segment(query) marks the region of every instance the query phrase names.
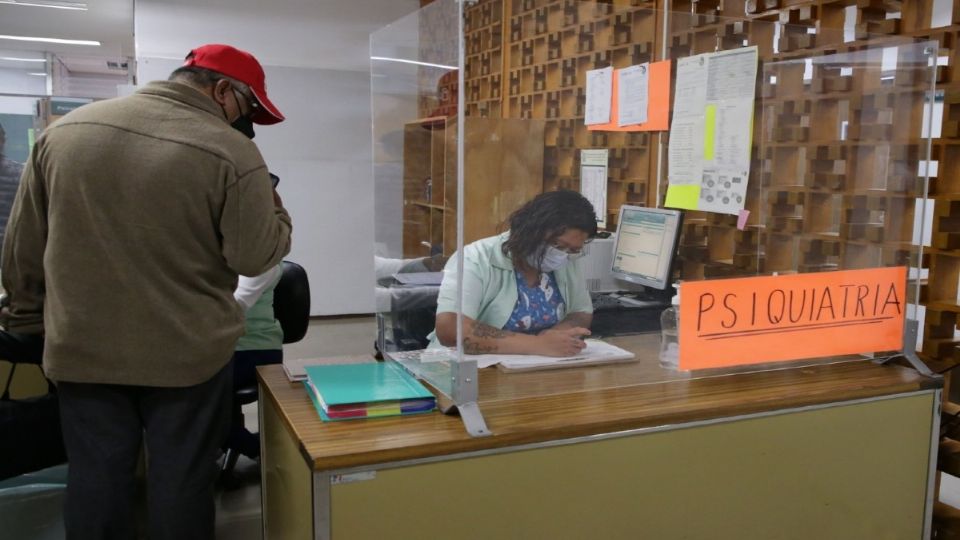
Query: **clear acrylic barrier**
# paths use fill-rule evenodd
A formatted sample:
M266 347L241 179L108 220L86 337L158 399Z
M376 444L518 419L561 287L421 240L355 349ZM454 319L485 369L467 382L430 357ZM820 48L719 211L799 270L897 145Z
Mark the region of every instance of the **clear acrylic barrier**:
M461 366L454 354L443 353L426 356L419 353L428 346L433 332L440 273L457 247L457 119L462 113L457 106L462 61L462 3L456 0L444 0L433 3L371 34L370 44L376 224L375 229L376 304L378 323L378 346L385 356L398 362L457 403L476 400L475 362Z
M751 160L744 207L750 214L741 228L735 215L686 211L673 276L682 281L908 265L910 304L918 298L924 222L929 223L926 188L937 61L935 44L890 35L869 40L860 31L854 42L841 27L824 28L791 18L788 24L762 19L742 20L688 12L665 12L607 2L486 1L463 8L463 48L449 32L456 20L434 34L424 22L430 10L456 16L456 1L432 3L405 26L421 40L407 58L454 67L462 50L464 66L462 76L422 66L372 63L377 179L378 241L393 234L393 258L450 257L464 245L506 231L509 215L540 192L581 188L581 150L608 149L607 206L599 212L608 232L615 232L621 204L663 207L668 187L669 132L590 131L584 124L587 71L612 66L617 69L671 58L671 89L676 81L676 60L699 54L757 45L759 60L754 108ZM638 354L636 362L518 373L489 368L480 371L479 402L572 392L863 359L879 351L863 351L864 356L804 360L691 372L664 369L658 361L659 332L611 337L606 340ZM457 380L458 354L468 361L473 355L451 352L407 365L430 381ZM371 37L372 52L389 43L408 43L393 24ZM473 330L459 327L457 350L480 351L471 341ZM416 113L390 122L382 121L404 100ZM424 44L441 46L450 56L431 62ZM450 271L463 282L462 261L453 258ZM390 137L404 140L391 151L381 148ZM456 165L463 166L462 188L458 190ZM396 213L391 222L379 220L384 210ZM457 162L456 143L463 143L462 160ZM460 193L463 207L451 221ZM462 95L452 106L444 97ZM456 77L460 86L445 93ZM670 110L677 106L671 90ZM382 310L393 318L398 310Z

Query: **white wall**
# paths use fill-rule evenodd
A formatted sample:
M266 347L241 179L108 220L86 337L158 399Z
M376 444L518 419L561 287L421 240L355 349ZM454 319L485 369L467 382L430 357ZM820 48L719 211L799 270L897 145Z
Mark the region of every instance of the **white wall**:
M0 96L0 113L12 114L35 115L37 98L33 97Z
M38 71L43 71L42 67L35 70L31 70L0 68L0 91L9 94L46 95L46 77L29 75L30 72Z
M268 93L288 120L275 126L258 126L256 140L270 169L282 179L278 189L294 221L294 247L289 258L304 265L310 276L314 316L373 312L374 195L371 153L369 49L369 32L417 9L418 0L293 0L269 4L248 0L137 0L135 12L138 82L166 78L191 48L204 43L223 42L253 52L265 67Z

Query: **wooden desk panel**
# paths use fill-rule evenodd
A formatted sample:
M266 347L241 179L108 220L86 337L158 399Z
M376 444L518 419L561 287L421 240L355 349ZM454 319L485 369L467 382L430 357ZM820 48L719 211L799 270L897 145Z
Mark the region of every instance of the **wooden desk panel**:
M879 366L867 361L838 363L699 379L689 379L643 384L644 376L661 369L646 356L636 363L506 375L494 369L480 370L480 406L493 437L471 438L465 431L459 418L438 413L408 417L322 423L300 383L289 383L280 365L261 367L258 375L266 389L262 398L272 400L286 426L301 443L301 451L316 470L333 470L394 461L425 458L626 430L676 424L917 391L940 386L940 381L923 377L912 370L895 366Z

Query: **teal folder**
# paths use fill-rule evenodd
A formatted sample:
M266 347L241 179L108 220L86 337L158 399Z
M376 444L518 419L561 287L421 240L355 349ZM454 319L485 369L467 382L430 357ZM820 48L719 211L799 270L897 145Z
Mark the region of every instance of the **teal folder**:
M432 411L435 407L435 396L400 366L392 362L372 362L368 363L306 366L305 387L324 421L422 413Z

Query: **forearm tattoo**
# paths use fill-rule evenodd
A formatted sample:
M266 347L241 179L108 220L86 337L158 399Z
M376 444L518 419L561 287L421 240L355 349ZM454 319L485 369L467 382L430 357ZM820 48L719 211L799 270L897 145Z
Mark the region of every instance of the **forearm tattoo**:
M497 349L496 344L484 344L479 340L488 339L502 339L510 335L510 332L487 325L482 323L476 322L473 326L470 336L465 337L463 342L464 352L471 354L483 354L493 352Z
M464 340L463 344L464 352L467 354L485 354L494 352L497 348L492 345L484 345L467 336Z
M472 336L479 338L487 338L500 339L508 336L509 332L505 330L496 328L486 324L478 322L474 324L472 331Z

